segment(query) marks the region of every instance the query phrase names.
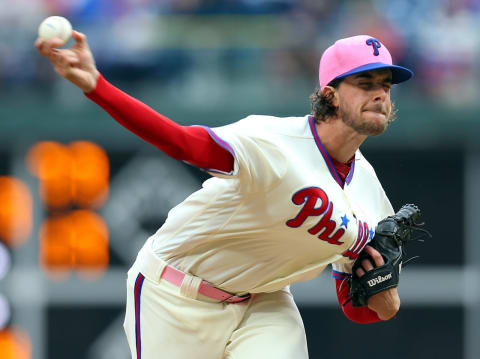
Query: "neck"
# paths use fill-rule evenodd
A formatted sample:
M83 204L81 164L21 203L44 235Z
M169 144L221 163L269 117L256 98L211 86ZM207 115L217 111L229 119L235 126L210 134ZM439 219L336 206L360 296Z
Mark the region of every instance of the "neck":
M339 162L345 163L352 158L360 146L367 137L367 136L359 134L351 128L346 125L339 119L328 119L315 124L318 135L330 157L332 157Z

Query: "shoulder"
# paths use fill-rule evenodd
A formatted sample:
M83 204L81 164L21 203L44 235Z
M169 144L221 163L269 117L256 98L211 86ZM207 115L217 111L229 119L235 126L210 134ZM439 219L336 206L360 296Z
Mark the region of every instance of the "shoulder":
M374 178L378 181L378 178L374 169L370 162L369 162L361 152L362 151L358 150L357 151L355 155L355 165L357 169L361 168L363 170L369 175Z
M358 179L361 179L364 183L368 183L370 188L376 188L382 192L383 192L383 188L374 168L372 165L364 156L358 149L355 155L355 170Z
M355 172L360 172L359 179L362 184L361 188L369 188L373 190L369 192L378 200L379 206L379 220L384 217L393 214L393 209L385 191L373 167L369 162L358 149L357 151L355 161Z
M258 145L263 146L267 145L272 148L282 148L285 142L291 143L293 139L313 139L309 126L308 116L300 117L280 117L260 115L251 115L245 118L227 125L211 129L214 137L221 141L225 141L231 145L239 145L244 146L249 144L257 146Z
M251 131L255 135L259 136L263 134L288 136L293 137L304 137L311 138L312 136L309 129L308 116L298 117L280 117L264 115L251 115L237 122L238 126L243 129Z

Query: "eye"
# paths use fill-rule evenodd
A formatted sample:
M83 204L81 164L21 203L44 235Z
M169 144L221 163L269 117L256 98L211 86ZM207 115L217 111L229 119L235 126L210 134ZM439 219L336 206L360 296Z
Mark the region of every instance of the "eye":
M362 88L368 89L372 87L372 83L368 82L363 82L359 83L359 86Z

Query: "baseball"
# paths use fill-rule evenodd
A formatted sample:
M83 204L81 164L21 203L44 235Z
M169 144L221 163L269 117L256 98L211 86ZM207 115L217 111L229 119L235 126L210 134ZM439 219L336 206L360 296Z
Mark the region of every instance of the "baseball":
M54 38L59 38L65 43L68 41L72 34L72 27L70 23L66 18L59 16L50 16L42 21L38 29L38 36L41 38L46 40Z

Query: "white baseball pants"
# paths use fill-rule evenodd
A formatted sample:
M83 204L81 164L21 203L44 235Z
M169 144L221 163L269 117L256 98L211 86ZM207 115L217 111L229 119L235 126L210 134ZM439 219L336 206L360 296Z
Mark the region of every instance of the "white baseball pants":
M248 301L234 304L223 303L200 295L196 292L194 283L201 279L187 275L180 288L160 278L163 269L166 264L153 253L148 240L140 252L136 261L128 273L127 286L127 303L124 327L133 359L194 359L308 359L308 354L304 326L298 310L288 289L272 293L257 294Z

